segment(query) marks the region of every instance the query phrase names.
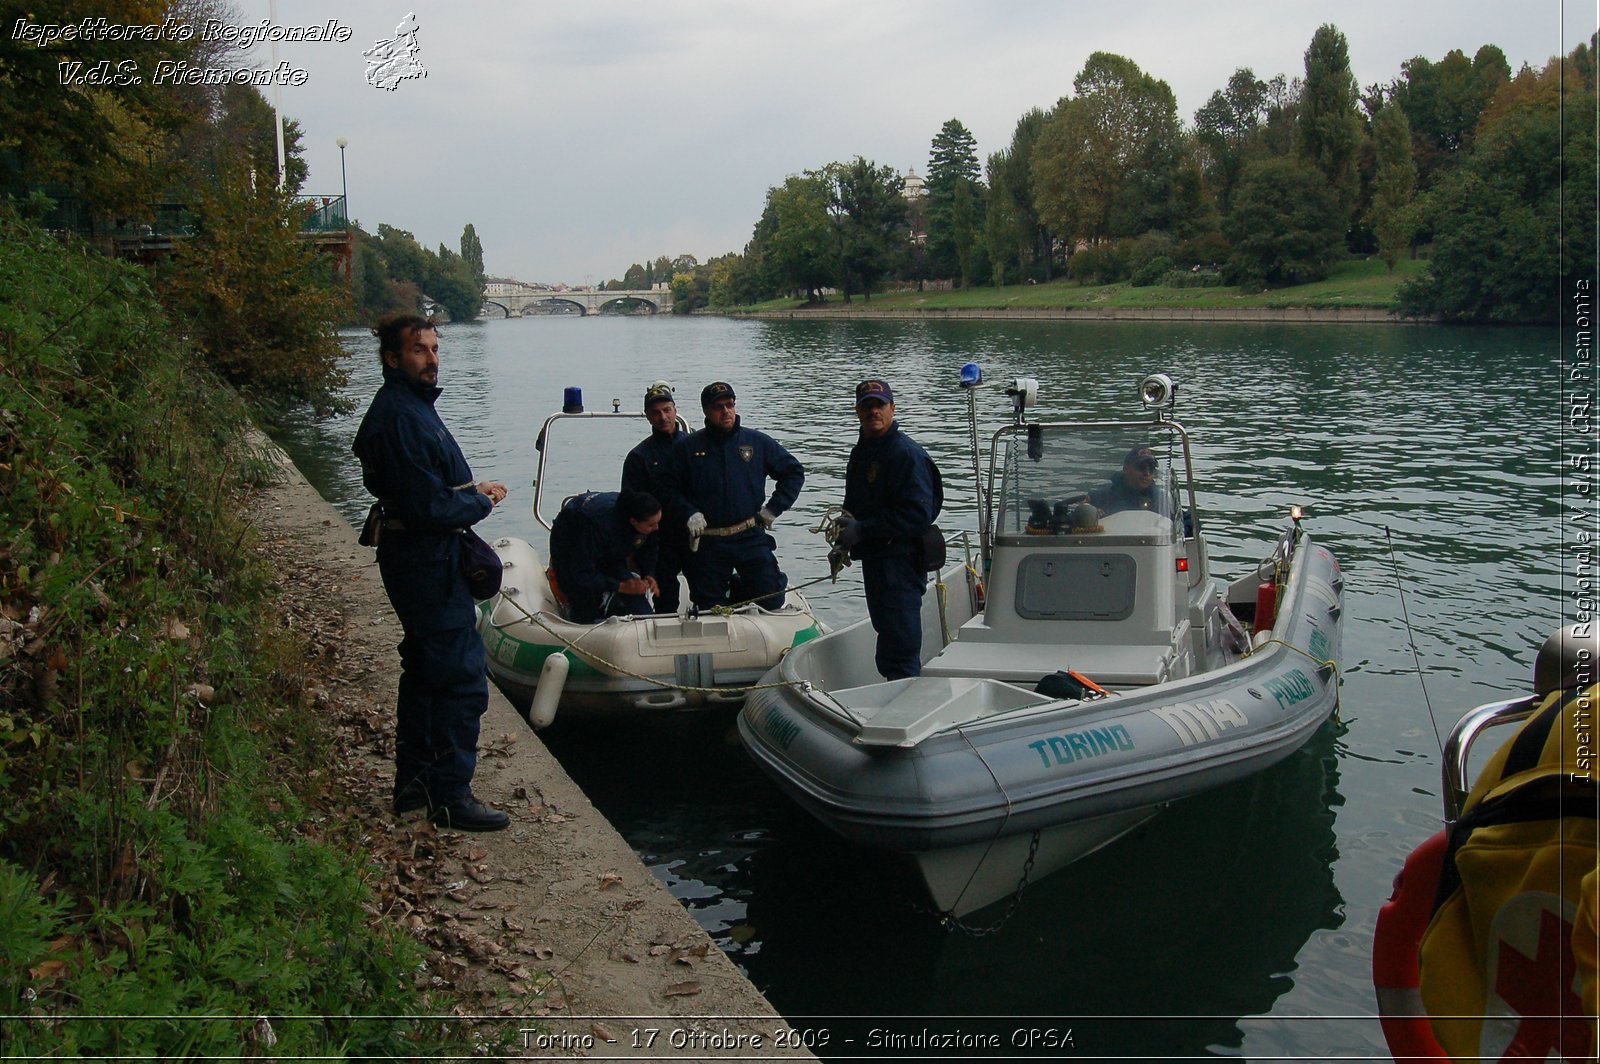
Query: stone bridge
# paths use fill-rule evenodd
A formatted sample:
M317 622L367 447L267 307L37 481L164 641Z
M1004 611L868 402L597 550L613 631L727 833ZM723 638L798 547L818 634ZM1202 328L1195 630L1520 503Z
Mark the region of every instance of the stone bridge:
M508 317L522 317L530 306L551 302L559 302L576 306L583 315L596 314L607 305L624 300L635 300L648 304L652 314L671 310L671 293L665 290L634 291L585 289L554 291L514 282L490 282L485 288L483 303L485 307L494 306L503 310Z

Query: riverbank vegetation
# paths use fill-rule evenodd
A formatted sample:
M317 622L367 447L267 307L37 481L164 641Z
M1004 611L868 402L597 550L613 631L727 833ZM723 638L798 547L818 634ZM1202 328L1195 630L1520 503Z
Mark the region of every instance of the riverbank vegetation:
M419 949L392 926L373 917L360 844L315 798L329 770L327 726L306 691L308 636L278 622L272 571L257 554L242 499L268 468L245 440L249 411L184 334L185 319L168 317L140 268L64 246L41 230L0 215L0 539L0 988L8 1052L170 1057L255 1052L397 1054L434 1044L427 1023L394 1018L430 1012L412 987Z
M1595 259L1596 94L1595 39L1537 69L1512 70L1498 46L1410 59L1390 82L1359 88L1351 71L1350 44L1335 25L1323 25L1308 44L1302 73L1261 78L1249 67L1234 71L1185 126L1169 85L1124 56L1093 53L1056 105L1020 116L1009 144L980 161L974 137L956 118L945 122L932 139L925 180L858 157L793 174L771 189L743 252L672 270L675 309L816 305L828 298L941 306L1214 305L1381 305L1415 318L1486 322L1555 320L1578 279L1592 276ZM1360 275L1359 291L1338 295L1322 285ZM1393 284L1371 278L1371 261L1382 263ZM881 294L910 286L919 294Z
M11 1056L424 1056L461 1042L459 1030L422 1017L451 1007L416 990L421 947L377 912L359 822L340 809L331 722L308 688L321 652L291 616L250 524L246 500L270 469L246 430L262 412L285 402L332 408L342 379L335 329L353 305L327 254L299 235L305 216L294 149L282 192L257 177L276 168L270 112L256 91L61 87L55 64L169 60L224 66L195 39L100 42L87 35L51 46L0 49L0 1015L0 1039ZM66 4L51 13L65 24L96 16L145 25L230 14L211 0L180 3ZM140 250L166 243L171 250L137 265L106 255L127 232ZM181 225L153 205L181 195Z

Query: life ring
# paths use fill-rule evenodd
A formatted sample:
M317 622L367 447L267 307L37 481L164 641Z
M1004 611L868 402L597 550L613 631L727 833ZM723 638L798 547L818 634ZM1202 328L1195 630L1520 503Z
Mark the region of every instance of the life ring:
M1419 950L1422 938L1429 924L1447 847L1446 832L1440 831L1423 842L1409 855L1395 880L1390 900L1379 910L1373 944L1373 977L1381 1023L1388 1047L1396 1060L1450 1060L1435 1035L1423 1005L1420 990Z

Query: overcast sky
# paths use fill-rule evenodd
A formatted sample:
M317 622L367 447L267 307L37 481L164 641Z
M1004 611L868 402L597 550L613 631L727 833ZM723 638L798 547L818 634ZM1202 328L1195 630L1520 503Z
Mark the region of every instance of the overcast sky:
M1017 119L1032 107L1052 107L1094 50L1121 54L1172 86L1184 123L1237 68L1249 66L1259 78L1303 76L1303 54L1318 26L1330 21L1346 35L1358 84L1389 83L1407 58L1499 45L1515 70L1567 52L1596 31L1596 0L1279 0L1264 2L1173 0L661 0L653 3L423 0L277 1L278 26L323 24L330 12L353 33L348 43L280 43L278 59L308 72L306 84L282 88L282 108L304 129L310 193L338 193L341 179L338 137L348 138L345 160L352 214L371 232L382 222L412 231L425 246L457 249L464 224L476 226L489 273L530 281L580 284L620 277L630 263L687 253L703 260L744 247L770 188L796 172L856 156L925 175L931 139L947 119L957 118L975 135L980 160L1008 144ZM415 12L424 79L402 81L391 92L368 85L363 51L391 36L407 12ZM267 18L270 0L234 0L246 23ZM251 53L260 66L272 65L265 45Z

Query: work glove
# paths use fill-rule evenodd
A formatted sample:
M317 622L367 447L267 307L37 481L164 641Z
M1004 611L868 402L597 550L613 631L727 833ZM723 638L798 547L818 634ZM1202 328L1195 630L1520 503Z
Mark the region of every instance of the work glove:
M845 550L851 550L862 541L863 537L862 523L858 520L851 518L841 519L839 530L836 539L837 546Z
M687 527L688 533L691 538L697 538L702 535L707 527L707 521L702 512L694 512L687 520Z
M756 519L761 526L765 529L770 529L777 519L777 515L773 514L767 507L762 507L758 512Z

